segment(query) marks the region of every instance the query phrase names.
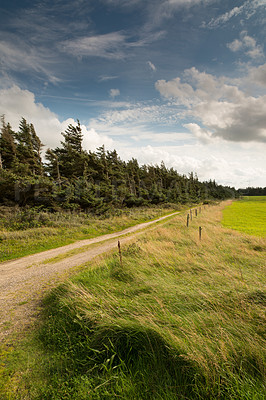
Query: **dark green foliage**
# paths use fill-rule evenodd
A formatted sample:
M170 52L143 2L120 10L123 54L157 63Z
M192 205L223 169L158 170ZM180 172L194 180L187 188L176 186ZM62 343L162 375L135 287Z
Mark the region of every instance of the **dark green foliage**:
M168 170L163 162L158 166L147 165L139 166L138 161L134 158L126 162L122 161L115 150L111 151L106 151L103 145L94 152L86 152L82 147L82 141L83 137L79 120L76 126L70 124L63 134L63 140L60 147L46 150L46 159L45 165L41 158L42 144L32 124L28 124L26 120L22 118L18 132L13 132L9 124L6 124L2 116L2 124L0 140L1 168L0 174L1 204L15 203L21 205L43 205L51 209L57 209L61 207L71 210L92 210L98 213L103 213L111 207L132 207L153 204L161 204L169 202L177 204L196 203L211 199L222 199L235 197L235 189L218 185L213 181L200 183L195 173L190 173L188 177L180 174L172 168Z
M262 188L263 187L255 187L257 188L252 187L248 187L244 189L243 188L239 189L238 190L237 192L238 196L266 196L266 187Z
M4 116L2 116L1 118L2 128L1 126L0 145L1 167L4 169L11 169L16 157L16 147L14 139L15 135L15 133L13 132L9 123L7 124L5 123Z
M26 176L31 175L42 175L43 167L41 157L41 152L42 144L36 133L33 125L28 123L23 117L20 123L19 130L15 135L16 143L16 154L17 162L14 170L18 173Z

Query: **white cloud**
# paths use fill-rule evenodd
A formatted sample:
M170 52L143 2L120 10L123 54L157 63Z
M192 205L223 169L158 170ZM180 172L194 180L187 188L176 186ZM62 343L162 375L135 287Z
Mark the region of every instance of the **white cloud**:
M197 124L195 123L187 123L189 124L184 124L184 127L188 129L202 142L205 143L210 143L212 140L213 142L212 132L202 128Z
M182 9L187 11L196 6L205 6L216 1L217 0L158 0L148 1L149 19L145 27L151 30L155 27L159 25L165 20L173 18L176 12L180 11Z
M216 18L212 18L208 23L204 22L201 27L216 28L225 24L234 17L241 16L247 19L248 19L256 13L260 8L266 5L266 1L264 0L247 0L239 7L235 7L227 12L221 15Z
M127 143L131 141L136 143L132 145L140 145L144 142L165 144L168 143L181 143L195 142L194 136L187 132L179 131L176 129L170 130L165 130L158 132L150 126L148 124L150 118L145 121L144 118L142 121L136 117L134 120L132 120L121 118L118 123L111 119L107 120L106 118L102 117L98 119L91 119L88 128L93 129L103 135L107 135L115 140L119 140L120 146L122 142Z
M235 7L229 11L221 15L217 18L214 18L206 25L210 28L214 28L219 26L219 25L227 23L231 18L236 16L242 13L244 9L244 5L243 5L239 7ZM248 3L247 1L246 4Z
M111 98L114 98L120 95L120 90L118 89L110 89L109 94Z
M155 66L151 61L147 61L148 66L149 66L152 71L156 71L156 67Z
M60 44L59 48L63 51L78 57L89 56L93 56L105 58L110 59L120 59L124 58L124 54L121 48L125 43L125 35L120 32L114 32L112 33L78 38L78 39L69 40L65 41Z
M60 50L79 58L86 57L99 57L109 59L119 60L124 59L127 55L127 50L132 50L134 48L145 46L155 41L163 36L166 32L161 31L151 34L147 34L138 40L133 40L128 36L121 32L112 32L107 34L86 36L71 40L67 40L60 43L58 46Z
M65 130L69 124L75 125L76 121L72 118L69 118L61 122L56 114L52 112L49 108L45 107L40 103L36 103L35 97L33 93L27 90L23 90L14 84L11 88L5 89L0 89L0 115L5 115L6 122L9 122L14 130L18 130L20 120L23 116L29 123L33 123L34 126L38 135L45 146L53 148L60 145L60 141L62 140L61 132ZM112 139L104 135L102 136L97 133L92 129L82 125L82 131L84 135L84 148L93 150L100 145L105 144L110 147L112 144Z
M130 136L134 141L139 142L148 141L157 144L165 145L167 143L173 143L177 144L181 142L191 142L191 135L186 132L169 132L165 131L160 133L157 133L153 131L149 131L145 130L141 131L139 126L138 125L137 130L135 126L134 128L134 132L133 136Z
M58 78L51 72L49 64L50 57L48 52L40 49L36 50L36 48L26 45L17 38L16 43L9 41L0 41L0 55L2 72L19 71L32 71L42 75L52 83L57 83L61 80Z
M146 2L151 4L153 8L159 5L160 8L163 4L164 8L169 7L173 7L177 8L182 7L191 7L195 5L202 4L202 5L207 4L213 1L214 0L163 0L165 1L158 0L160 1L152 0L148 1L146 0ZM111 4L115 6L123 7L124 6L129 7L134 6L140 4L142 5L143 1L141 0L129 0L131 1L125 0L101 0L109 4Z
M227 46L231 51L235 52L240 50L241 48L242 50L243 44L240 40L236 39L232 42L227 44Z
M92 128L86 127L85 125L81 125L83 136L83 148L87 150L95 151L96 149L104 144L107 149L112 149L114 148L114 144L113 140L109 137L105 135L102 135L98 133Z
M164 2L166 3L164 4L168 4L169 6L178 7L191 7L200 4L204 5L210 3L210 0L168 0Z
M180 119L181 113L177 112L175 105L167 104L151 105L150 102L144 103L146 102L134 103L114 102L109 109L110 110L103 112L98 119L98 123L108 127L115 126L120 126L124 124L138 124L136 125L151 123L151 124L166 125L171 125L178 122Z
M249 36L246 31L242 31L240 34L240 40L236 39L232 42L227 44L227 46L231 51L236 52L242 50L243 50L245 54L253 59L260 59L264 57L263 49L262 46L258 45L253 37Z
M260 59L264 57L263 51L261 47L262 46L257 46L253 48L250 48L252 49L246 51L246 55L247 55L253 59Z
M200 72L194 68L184 71L184 77L188 82L183 83L180 78L176 78L170 81L160 80L156 82L156 89L166 98L171 99L181 106L186 107L186 115L192 117L202 124L202 129L198 124L188 126L193 133L204 141L218 137L231 141L251 141L266 142L266 95L254 97L246 94L236 86L227 83L225 77L217 78L212 75Z
M264 64L257 67L252 67L249 72L249 79L258 85L266 86L266 64Z
M103 82L113 80L118 78L118 76L102 76L100 77L99 78L99 82Z

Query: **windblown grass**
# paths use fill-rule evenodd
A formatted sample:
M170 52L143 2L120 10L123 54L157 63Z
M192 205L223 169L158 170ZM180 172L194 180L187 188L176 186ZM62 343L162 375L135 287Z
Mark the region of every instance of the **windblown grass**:
M107 216L97 216L84 213L59 212L53 213L31 209L25 210L4 207L0 208L0 262L3 261L16 258L69 244L79 240L91 238L124 229L130 226L166 215L177 210L178 206L171 205L167 206L145 207L142 208L117 210Z
M263 378L265 374L265 316L266 294L264 290L265 239L245 235L221 227L222 206L205 209L186 229L186 216L178 216L140 236L138 240L122 248L122 266L117 254L91 263L81 273L52 292L45 300L42 318L32 340L23 351L24 357L24 366L14 374L7 374L5 389L11 396L3 399L58 400L147 399L203 399L263 400L264 396ZM201 243L198 238L198 225L203 227ZM12 358L6 363L12 370ZM16 395L12 396L11 388Z
M223 215L223 225L230 228L253 235L266 237L266 196L247 196L242 199L234 202L228 207L224 210Z

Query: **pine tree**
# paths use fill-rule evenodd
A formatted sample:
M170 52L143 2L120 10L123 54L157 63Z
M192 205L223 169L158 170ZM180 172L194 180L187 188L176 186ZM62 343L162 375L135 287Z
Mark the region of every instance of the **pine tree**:
M16 147L14 139L15 133L13 132L9 123L7 123L6 125L4 116L2 116L1 119L1 124L2 124L0 132L0 168L9 169L11 169L13 165L14 161L16 157Z
M77 127L70 124L62 135L64 137L64 141L61 142L62 147L58 147L53 150L49 149L46 153L46 159L48 160L47 169L50 174L54 177L64 177L71 180L74 180L79 177L84 175L84 170L87 169L86 163L88 155L82 148L82 141L83 137L79 121L77 121Z
M77 120L77 124L78 125L74 126L70 123L64 133L62 133L62 134L64 138L64 142L61 142L63 149L64 149L68 152L76 152L81 154L82 152L82 144L83 136L79 120Z
M17 164L16 166L17 172L21 173L25 175L39 175L43 172L43 167L41 157L41 150L42 144L36 133L33 124L28 124L25 118L22 118L19 127L19 131L15 135L17 147Z
M33 124L30 124L30 129L32 144L34 155L35 168L35 172L42 175L43 173L43 166L41 156L41 150L43 146L43 145L40 139L37 135L34 127Z
M58 157L55 151L48 149L46 152L46 158L48 162L46 169L48 173L52 178L56 179L60 187L61 183L61 179L59 163Z

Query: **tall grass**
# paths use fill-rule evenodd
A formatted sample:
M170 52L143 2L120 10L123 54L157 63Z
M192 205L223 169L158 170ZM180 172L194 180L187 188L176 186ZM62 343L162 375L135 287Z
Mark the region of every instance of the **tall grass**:
M55 290L45 299L41 321L31 341L23 351L24 359L28 360L27 368L16 373L16 381L10 374L5 387L20 385L15 397L5 397L12 399L51 400L116 399L212 399L259 400L264 399L265 353L265 315L266 295L264 287L265 240L222 228L220 222L222 217L220 205L204 211L186 228L186 216L178 216L159 227L149 231L127 246L122 246L122 266L117 254L91 263L78 275ZM198 225L203 226L201 243L198 238Z
M3 261L16 258L68 244L73 242L124 229L130 226L171 213L179 209L178 205L169 204L160 206L136 208L109 211L109 213L101 216L94 215L82 212L53 212L43 211L36 208L21 209L17 207L0 207L0 262Z

